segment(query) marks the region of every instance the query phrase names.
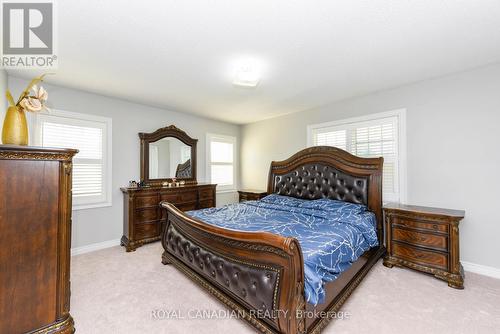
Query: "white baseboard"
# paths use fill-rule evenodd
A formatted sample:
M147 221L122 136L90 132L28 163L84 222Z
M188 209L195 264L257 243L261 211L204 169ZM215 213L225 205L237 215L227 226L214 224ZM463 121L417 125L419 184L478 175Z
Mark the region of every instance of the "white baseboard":
M80 247L72 248L71 251L71 256L88 253L91 252L111 247L118 246L120 245L120 239L113 239L115 240L110 240L98 243L96 243Z
M464 261L461 262L463 266L465 271L467 271L478 274L495 278L500 279L500 269L492 267L476 264L468 262L463 262Z

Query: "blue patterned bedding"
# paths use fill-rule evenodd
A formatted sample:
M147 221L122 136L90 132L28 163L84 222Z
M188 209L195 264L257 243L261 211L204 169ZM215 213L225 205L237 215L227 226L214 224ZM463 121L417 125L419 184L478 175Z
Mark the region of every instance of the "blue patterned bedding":
M264 231L295 238L300 242L304 258L305 282L305 294L307 302L316 305L325 301L324 283L333 281L367 250L378 245L375 215L362 205L327 199L309 200L304 200L272 194L267 196L259 201L249 201L241 203L228 205L218 208L212 208L186 212L191 216L213 225L234 230L247 231Z

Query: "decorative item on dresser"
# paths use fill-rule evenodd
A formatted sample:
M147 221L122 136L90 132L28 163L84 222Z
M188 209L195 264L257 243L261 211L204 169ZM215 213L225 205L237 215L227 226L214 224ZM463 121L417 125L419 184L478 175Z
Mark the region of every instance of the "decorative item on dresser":
M383 262L386 267L403 266L434 275L437 278L447 281L449 286L458 289L463 289L464 275L459 256L459 222L466 216L464 211L396 204L386 204L383 209L385 216L387 253Z
M70 307L70 267L72 158L78 151L69 149L51 149L21 146L0 145L0 178L2 182L0 188L0 333L60 333L69 334L74 332L74 323L69 313Z
M166 201L175 205L181 210L185 211L213 207L215 206L215 193L216 185L210 184L187 184L178 186L166 187L159 186L127 188L120 188L124 195L124 234L121 240L121 244L126 247L127 252L133 251L144 244L160 240L162 228L166 221L166 215L164 211L160 209L159 202Z
M239 198L239 202L240 202L251 200L258 200L266 196L267 195L267 191L244 189L246 190L238 190Z
M39 112L47 109L46 102L48 98L48 94L42 87L38 87L37 84L43 81L45 75L41 75L41 76L34 78L20 96L16 102L8 89L6 92L7 102L10 104L6 113L2 129L2 140L3 144L22 145L28 145L28 125L25 112Z
M149 133L139 133L141 148L140 164L141 168L141 181L134 186L121 188L124 195L124 215L123 236L120 243L125 247L127 252L133 251L144 244L160 240L162 228L166 220L165 214L160 209L159 202L166 201L172 203L181 210L185 211L212 207L216 205L216 184L205 184L197 183L196 176L196 152L197 139L192 138L183 131L171 125Z

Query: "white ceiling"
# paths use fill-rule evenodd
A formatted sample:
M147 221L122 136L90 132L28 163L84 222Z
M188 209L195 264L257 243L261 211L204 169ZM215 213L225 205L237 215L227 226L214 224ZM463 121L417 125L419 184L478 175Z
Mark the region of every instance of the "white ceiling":
M320 106L338 100L468 69L500 61L500 0L344 0L340 1L284 0L178 0L174 1L58 0L59 24L58 32L59 68L48 82L142 103L241 124ZM232 86L232 67L236 60L250 56L262 63L262 79L256 89ZM34 73L8 71L13 76L30 76Z

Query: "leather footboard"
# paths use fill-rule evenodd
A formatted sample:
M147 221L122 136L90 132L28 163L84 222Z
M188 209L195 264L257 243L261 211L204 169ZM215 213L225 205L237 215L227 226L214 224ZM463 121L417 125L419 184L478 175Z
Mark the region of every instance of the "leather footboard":
M279 282L282 274L282 268L268 264L255 262L251 263L234 257L230 257L220 254L207 246L196 243L196 241L188 239L185 235L170 224L166 230L167 252L181 262L187 267L202 277L211 284L233 298L237 302L249 310L260 310L264 320L277 329L278 323L272 317L273 313L277 312L277 302Z

